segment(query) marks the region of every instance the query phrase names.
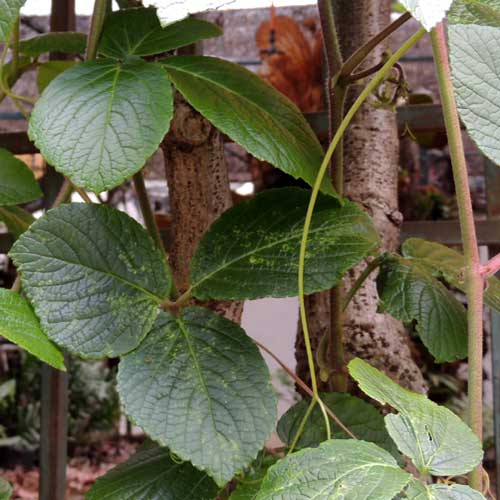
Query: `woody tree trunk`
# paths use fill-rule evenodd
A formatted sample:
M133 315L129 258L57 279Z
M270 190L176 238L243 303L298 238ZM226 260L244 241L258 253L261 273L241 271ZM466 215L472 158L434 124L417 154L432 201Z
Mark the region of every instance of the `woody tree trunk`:
M402 217L398 209L397 188L398 166L398 140L395 116L393 112L376 108L366 102L355 117L344 138L344 195L363 206L372 217L382 239L384 250L395 250L398 245ZM425 391L425 385L421 372L412 357L410 340L402 324L389 316L377 313L378 298L373 274L366 282L351 303L344 316L344 344L347 360L359 356L383 371L404 386L420 392ZM390 0L333 0L342 53L344 60L372 37L390 23ZM320 338L330 326L330 302L326 293L309 297L310 329L317 347ZM302 334L299 330L296 347L297 375L309 380ZM381 44L368 58L361 70L374 66L381 61L382 56L387 47ZM349 289L366 265L362 263L345 278L343 287ZM359 93L359 88L353 87L349 93L346 105L347 110ZM322 389L329 389L327 384Z
M173 236L169 251L169 259L177 289L181 294L189 288L189 265L199 242L210 225L226 210L232 205L232 201L221 133L216 129L187 103L178 93L175 99L175 113L170 130L162 144L166 173L169 189ZM214 302L208 305L214 310L223 314L232 321L240 323L243 302Z

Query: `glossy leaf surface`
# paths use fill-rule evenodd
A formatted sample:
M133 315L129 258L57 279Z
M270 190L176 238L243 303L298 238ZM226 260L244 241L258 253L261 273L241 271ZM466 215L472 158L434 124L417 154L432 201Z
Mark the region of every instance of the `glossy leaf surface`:
M226 299L252 299L262 297L282 297L298 295L298 260L305 216L311 192L297 188L285 188L263 192L250 200L240 203L223 214L211 227L200 243L191 263L191 282L195 296L201 299L213 298ZM339 281L346 271L376 249L379 244L379 236L370 218L362 209L352 202L345 202L342 207L337 200L325 195L320 195L315 209L308 241L305 270L305 290L309 293L330 288Z
M107 17L99 45L99 52L105 56L117 58L124 58L130 55L145 56L166 52L205 39L220 36L222 32L219 27L206 21L192 17L187 18L162 28L154 9L138 8L122 10L114 12Z
M60 370L65 370L63 354L59 350L47 337L41 328L38 320L26 299L17 293L12 291L0 288L0 336L16 344L30 353L42 361Z
M21 53L34 57L37 57L44 53L51 52L55 52L71 54L84 54L87 43L87 37L84 33L72 32L49 32L27 39L21 41L19 47Z
M100 192L117 186L142 168L147 158L155 152L168 129L173 112L172 90L164 70L160 65L133 58L124 62L103 59L79 64L59 75L45 90L35 106L29 125L29 135L48 162L79 186L94 192Z
M268 162L295 178L300 178L313 185L324 155L323 150L316 136L298 108L288 99L253 73L234 63L211 57L195 56L179 56L166 59L163 64L176 87L193 106L219 129L257 158ZM330 179L326 176L321 191L332 194L333 190Z

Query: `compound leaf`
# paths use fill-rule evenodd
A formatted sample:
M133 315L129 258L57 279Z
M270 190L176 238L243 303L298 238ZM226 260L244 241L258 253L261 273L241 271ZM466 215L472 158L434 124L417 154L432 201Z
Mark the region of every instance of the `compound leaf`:
M298 500L326 498L343 498L351 500L386 500L395 497L408 483L411 476L397 466L395 459L386 451L373 444L358 440L327 440L317 448L302 450L287 456L269 469L256 500Z
M155 152L168 129L173 112L172 90L165 71L159 64L146 62L136 58L122 62L106 59L81 63L65 71L50 83L35 106L30 120L29 135L49 163L66 175L77 185L94 192L100 192L117 186L142 168L147 158Z
M126 414L152 438L170 449L184 460L189 460L198 468L205 470L221 487L254 459L275 426L277 398L271 386L269 372L256 346L239 326L205 308L187 307L178 318L162 311L152 331L136 350L121 359L118 375L118 389Z
M127 215L105 205L70 204L49 211L43 218L36 221L18 240L11 251L11 255L21 274L23 289L33 304L43 329L52 340L80 356L96 358L119 355L134 349L150 330L156 318L159 304L170 294L171 280L163 255L142 227Z
M72 32L51 32L39 35L29 39L22 40L19 45L20 52L32 57L37 57L46 52L55 52L71 54L84 54L87 42L87 37L84 33Z
M459 289L465 293L464 271L465 267L465 262L463 254L455 250L435 242L431 242L418 238L410 238L404 242L402 249L403 255L407 258L415 261L433 275L446 281L451 285ZM490 307L500 312L500 280L495 277L488 278L488 286L484 295L485 303Z
M162 63L176 87L193 106L219 129L257 158L268 162L295 178L300 178L313 185L324 155L323 150L316 136L298 108L288 99L253 73L234 63L211 57L195 56L178 56L165 59ZM331 180L326 176L322 185L322 192L333 194Z
M500 165L500 98L500 29L495 27L475 25L451 25L449 29L450 57L452 68L452 76L460 114L470 136L482 152L496 163Z
M335 414L346 427L358 438L365 441L374 443L397 457L398 452L385 427L384 419L380 412L370 404L352 395L343 393L326 393L321 395L322 400ZM302 419L307 411L310 401L305 399L292 406L281 418L278 424L277 431L280 438L286 445L291 445L296 435ZM306 425L296 445L299 449L303 448L316 447L327 438L324 418L320 408L317 404L308 420ZM349 435L331 420L332 439L349 439Z
M57 347L50 341L42 330L38 319L35 315L28 302L20 295L12 291L0 288L0 335L24 349L42 361L60 370L65 370L64 361L64 357Z
M125 462L115 467L98 479L86 496L86 500L135 500L139 499L156 500L185 500L189 499L204 500L211 500L215 497L219 489L212 479L202 472L193 467L189 462L173 461L171 452L167 449L160 447L153 443L147 442L141 446L135 454Z
M5 149L0 148L0 206L13 205L24 203L35 200L44 196L36 180L33 173L25 163L17 158Z
M224 299L253 299L261 297L282 297L298 295L298 260L305 216L311 192L297 188L284 188L263 192L250 200L240 203L223 214L211 227L199 245L191 264L191 283L195 296L201 299L213 298ZM305 270L305 284L306 294L331 288L340 280L346 271L376 249L379 244L379 236L369 216L355 204L347 201L342 205L334 198L320 194L314 213L308 241Z
M9 42L15 22L16 22L19 16L20 10L24 4L26 0L0 0L0 42Z
M447 12L452 4L453 0L398 0L402 5L410 11L414 18L418 20L427 31L429 31L445 18Z
M98 50L102 54L106 56L121 59L129 55L146 56L165 52L209 38L220 36L222 32L220 28L212 23L192 17L187 18L162 28L154 8L136 8L117 11L107 16Z
M449 290L416 262L393 255L384 260L377 281L377 287L380 299L379 307L382 312L386 312L406 323L416 322L416 330L425 345L437 362L449 362L465 358L467 354L467 324L465 308L453 295Z
M410 458L421 473L439 476L453 476L467 473L481 462L483 455L480 440L460 418L445 407L439 406L422 395L404 389L381 372L357 357L349 363L348 368L351 375L358 383L363 392L380 403L390 405L400 413L386 415L385 420L388 432L402 453Z

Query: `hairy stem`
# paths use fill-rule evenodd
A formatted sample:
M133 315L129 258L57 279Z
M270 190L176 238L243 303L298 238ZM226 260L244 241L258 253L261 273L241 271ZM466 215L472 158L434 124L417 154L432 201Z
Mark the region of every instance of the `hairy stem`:
M152 208L149 199L142 172L142 170L133 176L134 186L138 197L141 210L147 230L159 248L164 250L164 247L160 232L158 228Z
M465 275L465 283L468 306L468 423L477 436L482 440L482 420L483 404L482 400L483 318L483 280L477 240L464 150L459 119L452 82L446 38L444 27L441 22L431 34L432 43L443 110L448 139L455 186L466 266ZM478 490L482 491L482 469L479 465L470 475L470 486Z
M90 29L87 41L87 46L85 58L87 60L94 60L97 55L97 49L103 25L107 10L107 0L95 0Z
M384 66L375 76L361 93L346 115L336 133L327 151L315 181L306 215L300 249L298 277L298 284L300 308L300 319L302 325L313 394L313 402L317 402L319 398L314 360L307 320L307 313L305 303L305 293L304 278L305 258L309 233L313 214L316 202L324 176L327 170L334 152L347 128L356 113L364 102L390 71L396 62L427 32L423 29L421 29L407 40L388 60Z

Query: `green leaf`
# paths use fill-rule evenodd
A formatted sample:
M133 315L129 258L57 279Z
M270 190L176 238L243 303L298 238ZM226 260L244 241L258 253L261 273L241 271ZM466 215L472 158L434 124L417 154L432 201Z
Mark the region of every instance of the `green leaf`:
M402 5L407 9L408 9L414 18L421 23L424 28L429 31L445 18L447 12L452 4L453 0L399 0Z
M100 192L117 186L142 168L147 158L155 152L168 129L173 112L172 90L164 70L159 64L145 62L139 59L131 59L121 62L104 59L78 64L58 76L45 90L34 108L29 125L29 135L49 163L72 180L75 184L93 192Z
M425 485L418 481L413 479L405 493L405 498L409 500L486 500L484 496L479 492L467 486L455 484L448 485L444 484L437 484Z
M190 463L174 461L169 450L148 442L141 446L135 454L125 462L115 467L98 479L86 496L86 500L186 500L190 499L203 500L210 500L215 498L219 488L207 475L194 468Z
M83 54L86 48L87 38L84 33L72 32L52 32L39 35L32 38L20 41L19 49L22 53L33 57L37 57L46 52L56 52L70 54Z
M45 89L55 78L68 69L72 67L76 64L78 64L77 61L47 61L49 62L42 63L38 66L37 81L37 86L40 93L42 93Z
M322 400L335 414L346 427L359 439L376 444L396 456L399 454L385 427L383 416L370 404L350 394L338 393L327 393L321 395ZM281 418L278 424L277 431L280 438L286 445L291 445L296 435L300 424L309 406L310 400L305 399L292 406ZM324 418L320 408L317 404L308 420L301 436L297 444L297 448L317 447L320 443L327 440ZM331 421L332 438L339 439L349 439L349 435L344 432L335 422Z
M238 483L236 488L230 495L229 500L255 500L260 490L262 482L264 479L270 466L274 465L278 460L274 455L267 455L260 453L255 462L252 466L249 471L246 471L244 477L238 479Z
M449 19L451 23L458 24L477 24L496 27L500 27L500 0L455 0L449 14Z
M223 214L211 227L200 243L191 263L191 283L194 295L201 299L215 298L222 299L253 299L261 297L282 297L298 295L298 260L305 216L311 192L296 187L265 191L250 200L240 203ZM328 289L337 284L346 271L376 249L380 242L378 234L369 216L358 205L347 201L341 206L337 200L328 196L320 195L316 205L308 241L305 270L305 288L307 293Z
M8 207L0 207L0 222L3 222L6 226L8 231L13 234L17 239L24 231L26 231L35 220L32 214L21 208L14 206Z
M239 326L207 309L196 307L187 307L178 318L167 313L161 312L153 330L136 350L121 359L118 374L118 389L125 413L152 438L170 449L183 459L189 460L198 468L206 470L221 487L254 459L275 426L277 399L271 384L268 370L256 346Z
M13 492L11 485L4 479L0 476L0 500L10 500L11 496Z
M9 42L12 32L15 23L19 16L20 9L24 4L26 0L0 0L0 42Z
M402 249L403 255L407 258L415 261L433 275L446 281L451 285L459 289L465 293L465 287L464 276L465 262L463 254L455 250L435 242L431 242L418 238L410 238L404 242ZM488 287L484 295L485 303L490 307L500 312L500 280L495 277L488 278Z
M43 196L43 195L36 181L33 173L25 163L17 158L5 149L0 148L0 205L14 205L24 203L35 200Z
M43 218L36 221L17 241L10 254L21 274L23 288L35 308L43 329L52 340L80 356L95 358L120 355L134 349L150 330L158 314L158 305L170 294L171 280L163 255L142 227L127 215L104 205L70 204L49 211Z
M465 308L453 295L449 290L416 262L393 255L383 261L377 281L377 287L380 299L379 309L406 323L416 322L416 330L425 345L437 362L450 362L460 359L464 359L467 355L467 321Z
M0 288L0 335L10 341L18 345L41 360L57 369L65 371L64 358L62 354L56 346L50 341L42 330L38 320L27 301L20 295L12 291Z
M494 162L500 165L500 121L496 118L500 113L500 29L488 26L469 25L451 25L449 29L450 59L452 67L452 74L457 100L457 105L462 119L472 140L476 143L480 150Z
M263 483L257 500L295 500L316 499L385 500L391 499L403 489L410 479L410 475L398 467L394 458L386 451L373 444L358 440L341 440L324 441L318 448L304 450L288 455L271 467Z
M154 8L136 8L117 11L107 16L98 50L102 54L106 56L121 59L129 55L146 56L165 52L206 39L222 35L222 30L212 23L192 17L183 20L169 25L165 28L161 27Z
M234 63L211 57L195 56L180 56L167 58L163 64L176 87L193 106L219 129L257 158L268 162L295 178L300 178L313 185L324 155L323 150L313 131L296 106L289 100L253 73ZM333 194L331 180L326 176L322 185L322 192Z
M349 363L348 368L351 375L358 383L363 392L380 403L390 405L400 413L386 415L385 420L388 432L402 453L410 458L421 473L439 476L453 476L468 473L481 462L483 455L480 440L460 418L445 407L439 406L422 395L406 390L379 371L357 357Z

